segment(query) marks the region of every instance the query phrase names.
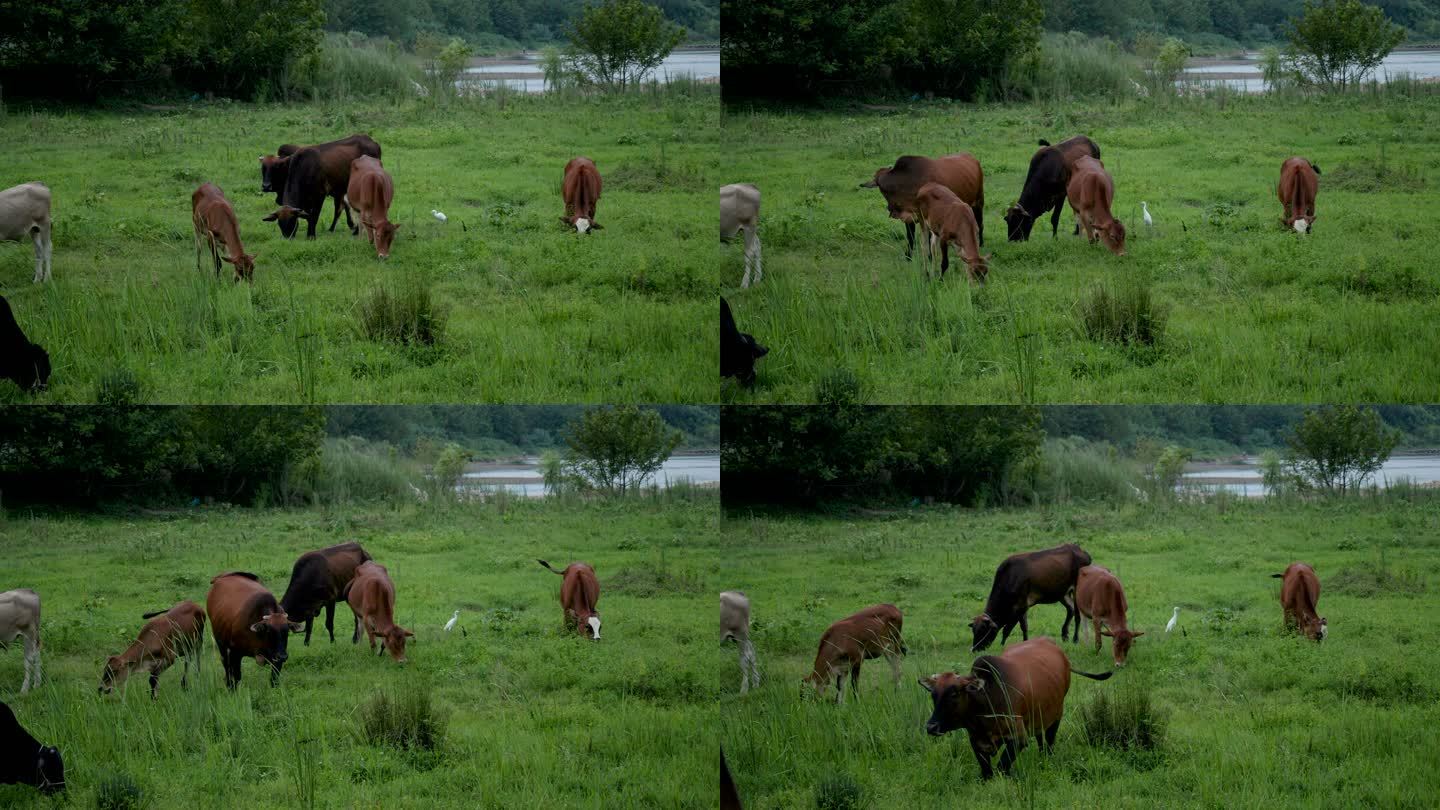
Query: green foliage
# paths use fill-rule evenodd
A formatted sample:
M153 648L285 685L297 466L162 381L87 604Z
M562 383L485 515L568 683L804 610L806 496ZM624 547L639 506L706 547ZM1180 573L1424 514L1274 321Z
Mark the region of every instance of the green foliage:
M849 774L835 774L824 779L815 785L814 804L816 810L857 810L864 806L864 792L860 784Z
M667 427L658 411L630 405L588 409L568 427L565 438L568 447L567 464L576 472L600 490L610 495L623 495L657 472L683 439L682 434Z
M145 806L145 795L138 783L128 774L116 772L105 775L96 785L95 804L96 810L136 810Z
M431 475L432 483L438 495L453 495L466 466L470 460L470 454L462 447L453 443L446 446L439 454L432 466Z
M219 95L244 97L265 96L277 88L285 70L295 63L313 62L319 55L324 18L320 0L231 0L222 4L206 0L190 0L186 15L177 21L171 62L184 85Z
M540 62L544 79L545 89L550 92L557 92L562 91L573 85L578 81L578 77L573 67L565 55L558 47L548 46L542 50Z
M1151 284L1146 280L1127 277L1119 281L1096 286L1087 297L1076 304L1080 331L1090 340L1111 342L1127 346L1154 346L1162 340L1168 319L1169 307L1154 300Z
M463 39L454 38L437 50L428 61L426 70L431 86L431 91L442 94L453 95L456 91L456 85L473 53L473 49Z
M1288 438L1287 463L1305 484L1332 494L1342 494L1357 488L1385 462L1400 440L1400 432L1386 427L1376 409L1347 404L1320 407L1308 410Z
M190 0L117 0L100 4L85 0L52 0L48 2L6 2L0 5L0 81L10 97L30 93L50 96L98 94L107 82L145 80L171 63L174 38L190 10Z
M395 288L385 285L375 287L357 306L357 321L360 332L369 340L388 341L404 345L433 346L442 339L447 319L446 311L433 300L430 285L416 278Z
M567 33L570 42L568 56L575 68L589 79L607 89L623 91L643 81L685 37L683 31L667 21L659 9L640 0L601 0L599 5L587 5L579 18L572 24Z
M427 688L413 686L395 693L382 691L375 694L360 707L357 718L358 732L361 738L371 745L386 746L400 750L433 752L442 746L446 733L447 717L433 701L431 691Z
M1052 505L1089 502L1132 503L1144 492L1136 485L1141 479L1134 462L1121 456L1115 447L1107 443L1089 441L1079 437L1057 438L1046 438L1041 451L1011 466L1005 485L1006 502L1019 505Z
M906 85L953 97L970 97L983 85L1000 74L1009 60L1034 51L1038 44L1043 12L1039 0L905 0L901 5L901 31L906 32L903 40L895 45L891 63L902 66L901 82Z
M1282 456L1274 449L1266 449L1260 456L1260 466L1262 481L1267 497L1282 497L1290 493L1294 487L1294 477L1285 467Z
M369 97L410 98L417 94L416 86L423 75L412 59L402 54L392 45L385 47L364 41L354 42L344 36L328 35L316 59L304 62L287 73L280 84L283 96L332 101Z
M377 37L385 37L409 45L431 39L447 40L452 37L460 37L486 51L515 51L525 47L533 48L563 40L563 31L583 10L585 0L428 0L422 3L411 0L324 0L327 30L340 33L358 32ZM658 0L652 4L662 10L668 19L683 27L690 39L714 42L719 38L719 9L715 0Z
M1163 449L1153 463L1150 476L1156 496L1169 496L1178 484L1186 466L1193 456L1193 450L1175 445L1169 445Z
M1151 68L1152 82L1157 91L1172 92L1176 81L1180 78L1190 54L1189 48L1179 39L1170 37L1160 46L1155 55Z
M721 48L726 94L762 96L811 94L825 88L848 86L871 79L887 68L889 48L902 39L900 4L894 0L860 0L838 4L824 0L720 0L720 12L725 25Z
M1306 0L1303 16L1292 21L1287 57L1304 80L1330 90L1344 90L1359 83L1405 38L1404 29L1391 23L1381 8L1355 0Z
M1268 46L1262 50L1260 60L1262 79L1268 92L1278 92L1287 89L1295 84L1297 80L1294 70L1287 62L1281 50L1273 46Z

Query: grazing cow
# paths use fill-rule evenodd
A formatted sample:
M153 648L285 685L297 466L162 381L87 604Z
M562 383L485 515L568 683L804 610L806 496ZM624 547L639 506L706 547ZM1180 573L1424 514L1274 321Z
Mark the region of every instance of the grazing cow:
M564 171L561 190L565 206L565 214L561 219L562 223L575 228L580 234L603 229L595 220L597 204L602 191L602 179L593 161L586 157L576 157L567 162Z
M729 770L722 747L720 753L720 810L743 810L735 784Z
M1048 211L1052 211L1052 238L1058 234L1058 224L1066 199L1067 189L1075 161L1084 156L1100 159L1099 147L1085 135L1078 135L1053 146L1043 139L1039 141L1041 147L1032 157L1021 194L1016 204L1007 209L1004 216L1010 241L1027 241L1034 223Z
M1084 618L1089 618L1093 624L1096 652L1101 648L1101 636L1111 637L1113 661L1117 667L1123 667L1135 639L1145 634L1128 630L1126 616L1129 607L1121 583L1108 569L1095 565L1088 565L1080 569L1075 590L1075 607L1079 614L1077 625Z
M208 244L217 279L220 274L222 259L233 265L237 280L253 280L255 254L245 254L238 231L238 221L232 206L215 183L205 182L192 195L192 213L196 250L196 267L200 270L202 241ZM219 250L219 242L224 243L228 255L222 257Z
M51 369L48 353L39 345L30 342L16 320L7 299L0 295L0 379L9 379L23 390L27 391L46 388Z
M302 554L293 566L291 578L280 604L292 621L304 623L304 645L309 646L314 622L323 606L325 613L325 627L333 644L334 640L333 622L336 603L345 600L344 593L360 565L373 559L358 542L350 542Z
M817 696L822 697L829 681L833 676L837 689L836 702L843 702L843 678L846 671L850 673L850 686L852 691L857 689L862 660L885 657L890 664L895 681L898 685L901 675L901 659L908 651L904 646L901 634L903 618L900 610L891 604L881 604L866 608L831 625L822 636L812 671L801 683L813 684Z
M1089 242L1103 241L1106 247L1117 255L1125 255L1125 227L1111 213L1114 191L1113 180L1098 159L1082 156L1075 163L1067 189L1067 195L1080 227L1084 232Z
M1279 198L1284 208L1283 222L1286 228L1292 228L1299 233L1306 233L1310 231L1316 218L1315 206L1320 168L1304 157L1293 157L1283 161L1280 182L1277 189Z
M35 257L35 272L32 282L37 283L49 280L51 276L52 243L51 238L51 192L43 183L36 181L15 186L0 192L0 241L19 241L28 234L32 239Z
M742 695L752 686L758 687L759 681L753 644L749 638L750 620L750 603L745 593L736 591L728 591L720 593L720 620L721 642L733 639L737 643L742 677L741 690Z
M349 208L343 200L348 190L352 162L363 155L381 159L381 147L367 135L355 135L345 139L298 149L288 156L275 158L267 169L272 182L280 175L285 179L283 185L272 186L279 194L276 211L262 221L276 221L284 238L294 238L300 219L307 221L307 238L315 239L315 231L326 197L333 198L335 211L329 231L334 231L342 209L346 215L347 227L354 228ZM262 158L262 187L266 160Z
M134 669L148 672L152 698L156 699L159 676L174 663L177 657L184 656L181 689L188 688L188 671L192 658L198 673L205 618L204 611L195 602L186 600L178 603L168 610L145 613L141 617L149 620L142 628L137 639L120 655L110 656L102 673L99 692L106 695L123 684Z
M355 625L352 643L358 643L363 624L371 650L376 650L376 638L381 639L377 655L388 651L393 659L400 663L406 663L405 647L407 638L412 638L415 634L394 623L395 590L386 568L374 562L365 562L356 569L355 578L347 585L346 599L354 614Z
M261 192L266 193L274 192L275 196L275 201L278 206L282 201L282 194L288 175L288 161L284 160L305 147L292 144L282 144L273 155L260 156L261 170Z
M24 674L21 689L22 694L34 686L39 686L41 679L41 652L40 635L41 603L39 595L35 591L27 589L18 589L0 593L0 650L6 649L19 636L22 640Z
M1002 646L1016 624L1020 626L1023 639L1028 639L1027 610L1035 604L1061 603L1067 611L1060 638L1066 641L1071 620L1075 619L1075 638L1078 642L1079 623L1072 600L1079 570L1092 562L1090 555L1074 544L1065 544L1054 548L1011 555L997 569L984 612L971 621L973 635L972 652L987 649L999 632Z
M917 211L929 234L932 255L938 242L942 255L941 278L948 269L948 247L953 244L957 247L966 265L969 279L984 284L989 271L989 253L983 256L979 253L977 235L978 226L973 209L947 188L936 183L926 183L917 194Z
M388 257L395 233L400 226L389 221L388 212L394 196L393 181L378 159L363 155L353 161L349 181L346 202L358 212L361 226L365 228L368 241L375 246L379 258L384 259ZM358 234L359 226L352 228L352 234Z
M742 385L751 385L756 377L754 366L756 361L768 353L768 348L758 343L752 335L738 331L727 302L722 296L720 300L721 318L720 334L721 340L721 377L734 377Z
M753 282L759 283L763 276L760 241L758 235L758 221L761 199L760 189L751 184L733 184L720 187L720 235L722 242L730 241L739 230L744 230L744 272L741 288L748 288L752 282L752 263L754 274Z
M241 678L241 663L245 657L254 657L258 665L271 667L271 687L277 686L282 666L288 658L287 645L289 634L301 632L302 625L291 621L274 596L253 573L229 572L215 577L207 594L206 611L225 674L227 688L235 690Z
M886 200L889 217L905 222L907 239L906 259L912 257L915 231L916 197L920 188L927 183L935 182L949 189L972 208L976 219L979 244L983 246L984 220L983 172L977 159L967 153L958 153L935 159L918 156L901 156L893 166L879 168L871 180L861 184L860 188L878 188Z
M592 640L600 640L601 621L596 606L599 596L599 585L592 566L583 562L573 562L562 571L555 570L545 560L536 560L546 569L563 577L560 595L564 624L582 633L589 629Z
M927 734L938 736L962 728L966 730L983 779L993 778L991 761L996 751L1003 747L999 767L1007 776L1015 760L1032 735L1046 752L1053 748L1070 683L1070 673L1097 680L1107 680L1113 673L1090 674L1072 669L1062 649L1049 638L1036 638L1004 650L999 656L982 656L974 660L970 674L943 672L918 680L930 693L934 709L926 725Z
M1318 600L1320 593L1320 583L1313 569L1309 564L1297 561L1289 565L1283 573L1270 575L1274 578L1283 578L1280 599L1286 628L1298 628L1307 638L1319 642L1324 640L1328 633L1328 621L1318 615Z
M0 784L24 784L38 788L42 793L51 794L65 789L63 757L55 747L42 745L20 725L13 712L7 704L0 702Z

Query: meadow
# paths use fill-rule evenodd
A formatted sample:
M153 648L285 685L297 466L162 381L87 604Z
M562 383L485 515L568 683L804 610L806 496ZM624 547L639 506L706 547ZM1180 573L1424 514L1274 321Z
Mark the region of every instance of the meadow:
M1389 90L1333 98L1240 96L1230 92L1204 98L1058 100L1020 104L961 104L940 100L802 110L727 105L722 122L726 142L746 144L731 153L721 181L757 183L761 190L765 281L741 291L742 249L738 242L722 254L722 287L740 328L770 348L752 389L722 388L723 402L815 402L819 384L838 370L857 376L867 401L879 403L1028 402L1429 402L1437 391L1431 371L1440 336L1426 325L1440 317L1440 271L1423 246L1440 239L1440 221L1419 214L1434 197L1439 178L1425 157L1440 143L1440 97L1420 85L1398 84ZM959 151L974 153L985 172L984 248L993 254L988 286L967 285L963 264L942 281L925 279L926 262L904 260L904 227L888 217L879 191L857 187L901 154L941 155ZM1079 132L1095 139L1115 183L1114 214L1128 227L1128 256L1118 257L1071 234L1075 218L1067 203L1054 239L1046 215L1027 242L1008 243L1003 211L1017 200L1039 138L1057 142ZM1315 230L1304 238L1283 228L1275 189L1284 158L1305 155L1321 167ZM1101 289L1158 325L1156 340L1127 342L1087 337L1086 314L1098 310ZM1148 203L1155 226L1142 224L1141 200Z
M714 642L713 611L696 608L710 588L718 523L716 496L697 491L684 498L654 494L617 503L494 501L461 505L254 510L217 508L90 515L10 511L0 524L0 583L33 588L41 594L44 683L19 696L22 668L18 647L0 655L0 694L30 731L62 749L69 790L53 804L28 787L0 786L0 805L8 807L96 806L165 807L712 807L714 800L716 672L724 653ZM279 597L300 552L356 539L388 569L397 589L397 622L414 632L405 666L351 643L352 613L338 605L334 645L318 623L309 648L293 635L278 688L248 659L237 692L228 693L207 627L200 679L181 691L179 662L161 677L158 701L152 702L143 675L108 697L96 691L105 657L123 649L140 629L140 614L189 598L203 605L210 577L234 568L254 571ZM582 559L593 563L601 583L602 642L562 629L558 578L537 566L536 557L560 564ZM428 700L442 732L437 744L406 749L364 739L359 731L372 701L382 692L403 706ZM140 798L128 805L102 804L132 787ZM447 634L442 626L460 609L459 627Z
M1016 510L913 509L817 515L728 510L721 531L724 587L744 590L750 597L762 686L742 697L733 645L721 701L722 743L746 808L949 807L1430 807L1440 788L1436 667L1440 630L1425 618L1440 606L1433 574L1440 549L1440 503L1431 492L1320 503L1213 502L1162 506L1070 506ZM1119 577L1128 593L1130 628L1142 631L1125 667L1105 683L1073 677L1053 755L1026 748L1012 777L982 782L964 730L930 739L923 728L933 707L916 679L938 671L969 672L970 618L982 610L995 568L1005 555L1075 541ZM817 641L828 624L865 606L893 602L904 612L904 636L909 650L897 688L883 659L864 663L858 695L835 702L802 699L800 679L810 671ZM1269 577L1297 559L1312 563L1322 583L1318 612L1329 620L1329 637L1320 645L1283 631L1278 581ZM1113 668L1109 643L1096 655L1088 631L1081 645L1062 644L1074 669L1100 673ZM1058 637L1064 609L1042 604L1030 610L1031 636ZM1129 747L1087 741L1086 729L1098 737L1112 729L1151 731ZM1147 724L1096 720L1105 699ZM1180 608L1177 630L1163 632L1175 606Z
M714 397L714 265L712 192L718 140L718 89L693 83L612 97L492 95L448 100L380 98L265 105L201 101L156 107L30 109L13 102L0 115L0 138L10 145L1 187L40 179L53 191L54 283L34 286L31 245L0 245L0 286L30 339L48 348L54 368L49 390L37 399L50 402L137 401L162 403L297 402L701 402ZM363 237L328 231L332 208L327 200L315 241L285 241L266 216L277 208L272 194L261 194L258 158L284 143L320 143L364 131L378 140L396 188L391 220L401 225L389 260L381 263ZM258 254L254 285L234 283L229 264L217 281L206 256L204 270L196 270L190 195L205 180L217 183L235 207L246 251ZM579 154L594 158L605 182L597 218L605 230L584 237L562 225L561 175L566 161ZM405 342L372 335L383 297L398 301L399 321L434 323L435 339ZM0 397L22 398L7 382Z

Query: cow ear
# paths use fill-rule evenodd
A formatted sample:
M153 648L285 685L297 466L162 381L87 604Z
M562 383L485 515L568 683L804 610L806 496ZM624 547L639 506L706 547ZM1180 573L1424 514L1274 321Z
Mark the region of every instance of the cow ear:
M568 218L561 216L563 217L559 217L559 221L563 224L569 226L573 226L573 224Z
M261 622L257 622L251 625L249 629L253 633L260 633L262 628L266 625L263 621Z
M594 231L602 230L604 226L603 226L597 222L592 221L589 230Z
M304 628L303 624L292 622L288 622L288 628L290 632L295 633L303 632Z
M278 210L275 212L273 212L269 215L263 218L262 221L267 222L275 221L280 217L280 213Z
M933 692L936 676L932 675L933 676L922 677L917 679L917 683L929 691Z
M1132 638L1137 638L1146 634L1145 633L1144 631L1138 631L1140 632L1136 632L1132 633Z
M983 678L976 677L975 679L965 686L967 692L975 693L982 692L985 688L986 684Z
M412 638L416 635L411 631L406 631L404 632L404 636L408 638Z
M1113 637L1112 632L1107 628L1101 630L1101 635L1107 637Z

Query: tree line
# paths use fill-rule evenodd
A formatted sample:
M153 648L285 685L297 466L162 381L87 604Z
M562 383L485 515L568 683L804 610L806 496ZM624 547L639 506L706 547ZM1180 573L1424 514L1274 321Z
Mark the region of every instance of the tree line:
M427 38L449 39L457 36L477 46L534 47L563 40L567 30L591 0L324 0L325 30L338 33L359 32L371 37L384 37L412 49ZM716 0L653 0L649 3L659 8L668 20L684 28L688 39L713 42L720 37L719 10Z

